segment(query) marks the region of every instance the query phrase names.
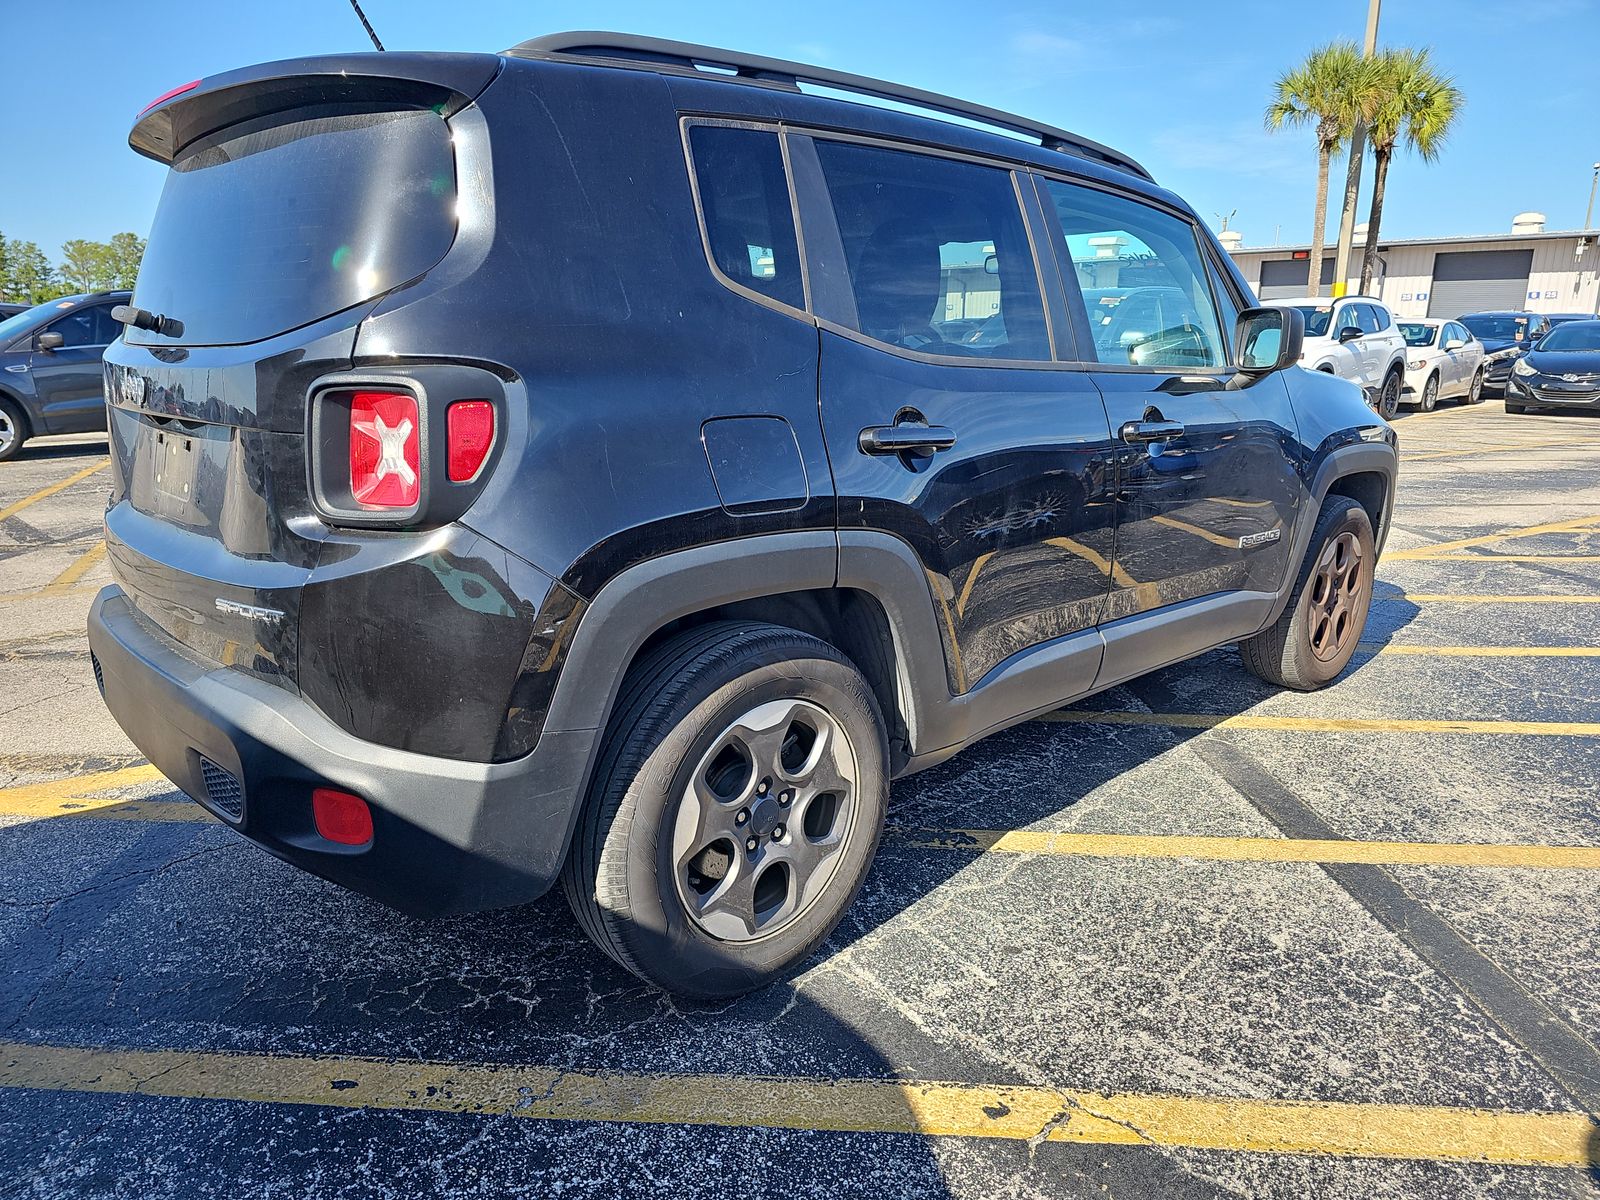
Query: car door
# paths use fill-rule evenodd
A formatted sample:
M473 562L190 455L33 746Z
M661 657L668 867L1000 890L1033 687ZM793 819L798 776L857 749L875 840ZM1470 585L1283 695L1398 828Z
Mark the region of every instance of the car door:
M1370 372L1370 365L1365 344L1365 331L1358 303L1346 302L1337 307L1328 326L1334 343L1334 354L1339 376L1357 383L1366 388L1374 387Z
M1463 345L1455 344L1462 341L1458 332L1460 327L1452 322L1445 325L1439 331L1439 349L1441 353L1440 371L1440 393L1443 397L1457 395L1466 385L1468 378L1464 372L1466 354Z
M837 492L840 530L886 530L906 541L919 557L939 615L951 692L967 693L1007 658L1046 642L1084 634L1083 679L1064 681L1063 691L1088 688L1101 659L1094 633L1110 589L1115 513L1112 501L1113 449L1105 409L1091 379L1057 363L1056 339L1069 336L1058 292L1043 287L1023 203L1035 202L1008 167L854 139L788 136L820 341L820 406Z
M1373 304L1355 301L1351 306L1362 335L1352 345L1361 358L1363 384L1374 391L1381 387L1394 348L1385 334L1385 320Z
M1095 337L1092 327L1079 326L1080 367L1102 392L1118 446L1118 514L1112 590L1102 631L1108 644L1101 682L1126 678L1219 642L1255 632L1290 568L1289 553L1301 492L1294 456L1297 428L1282 374L1249 380L1236 374L1220 314L1235 315L1241 301L1211 258L1217 252L1190 214L1167 208L1158 201L1081 182L1040 176L1037 181L1074 319L1088 323L1081 292L1115 285L1160 288L1167 324L1136 343Z
M1460 362L1459 383L1462 393L1469 393L1473 382L1483 365L1484 352L1482 345L1463 324L1452 322L1447 329L1451 338L1462 343L1455 352Z
M112 303L80 306L37 332L28 364L38 398L38 410L49 433L69 433L105 429L102 356L106 348L121 331L121 325L110 316ZM51 331L63 336L63 345L55 350L38 350L38 336Z

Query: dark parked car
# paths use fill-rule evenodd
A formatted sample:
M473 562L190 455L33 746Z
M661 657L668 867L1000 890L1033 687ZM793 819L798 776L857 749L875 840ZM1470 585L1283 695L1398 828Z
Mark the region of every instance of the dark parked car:
M1508 413L1524 413L1534 409L1595 409L1600 406L1600 319L1564 323L1547 333L1515 364L1505 406Z
M1485 387L1505 395L1514 362L1550 328L1549 317L1529 311L1486 311L1463 316L1457 319L1484 345Z
M15 456L31 436L99 431L107 428L101 357L106 347L123 329L111 315L112 307L129 300L129 292L105 292L60 298L40 304L0 322L0 462Z
M5 302L0 302L0 321L25 311L32 306L27 304L20 304Z
M140 116L132 147L171 166L124 337L106 354L114 481L104 526L115 579L89 617L92 663L109 710L156 766L209 810L282 858L416 915L485 909L533 900L560 879L582 926L622 966L668 989L719 996L763 985L807 957L851 904L879 843L890 780L938 763L991 732L1219 645L1236 642L1261 677L1304 690L1334 679L1356 648L1394 499L1395 436L1349 382L1299 369L1300 315L1262 308L1196 213L1125 155L1061 129L878 80L686 44L591 33L549 37L494 55L393 53L294 60L206 79ZM1122 286L1177 288L1180 324L1105 344L1095 339L1083 292ZM801 80L999 126L1021 137L799 90Z
M1549 328L1554 328L1561 325L1576 321L1589 321L1597 319L1596 314L1590 313L1553 313L1545 315Z

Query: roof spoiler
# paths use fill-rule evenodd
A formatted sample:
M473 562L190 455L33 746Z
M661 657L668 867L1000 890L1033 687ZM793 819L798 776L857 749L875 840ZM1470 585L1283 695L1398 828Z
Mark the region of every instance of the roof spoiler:
M161 97L138 116L129 137L130 148L147 157L169 165L184 148L200 138L237 123L301 109L354 104L383 104L434 108L447 118L473 101L493 79L502 65L498 56L481 54L392 53L310 57L263 64L210 77Z

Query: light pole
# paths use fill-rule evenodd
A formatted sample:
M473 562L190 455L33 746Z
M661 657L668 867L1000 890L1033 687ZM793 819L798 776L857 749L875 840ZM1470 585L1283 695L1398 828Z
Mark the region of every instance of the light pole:
M1583 230L1586 234L1591 229L1597 185L1600 185L1600 161L1594 164L1590 193L1584 221ZM1594 315L1600 318L1600 266L1594 272L1597 291L1594 307ZM1580 239L1578 251L1580 258L1600 239ZM1581 279L1581 269L1578 277Z
M1595 163L1593 167L1593 175L1583 228L1587 232L1592 226L1592 221L1597 185L1600 185L1600 163Z
M1356 211L1359 199L1362 166L1365 150L1365 125L1358 115L1351 132L1348 171L1336 256L1332 293L1335 298L1346 295ZM1381 0L1370 0L1362 55L1369 59L1375 55L1381 4ZM1321 263L1311 265L1312 278L1320 281ZM1313 294L1320 294L1320 288L1313 288Z

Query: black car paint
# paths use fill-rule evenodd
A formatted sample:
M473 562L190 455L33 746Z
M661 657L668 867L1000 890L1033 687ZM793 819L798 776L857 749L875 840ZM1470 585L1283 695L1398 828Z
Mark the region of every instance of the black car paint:
M1512 373L1507 392L1507 401L1532 407L1600 409L1600 349L1575 350L1547 348L1547 341L1560 340L1552 337L1535 344L1522 358L1522 363L1534 371L1533 375ZM1600 319L1586 318L1581 328L1592 329L1594 342L1600 343ZM1562 322L1564 328L1573 329L1575 322Z
M219 76L140 119L134 146L162 158L208 127L304 95L447 96L463 214L454 246L428 273L378 299L249 346L193 346L132 330L106 354L114 466L107 534L116 579L91 614L91 646L109 707L159 769L204 800L200 754L244 780L244 832L284 858L418 914L530 900L554 880L622 673L651 636L709 613L790 613L849 644L881 630L888 675L877 677L905 772L940 760L978 736L1153 667L1258 632L1286 603L1320 503L1331 489L1361 497L1383 539L1394 492L1394 437L1349 384L1295 368L1273 375L1120 371L1074 361L1089 332L1081 301L1056 269L1042 269L1059 361L1027 367L895 353L799 312L752 301L714 276L696 222L680 122L696 115L853 135L942 152L1124 192L1193 220L1234 310L1254 303L1246 283L1182 199L1124 170L960 126L812 95L660 69L493 56L388 54L299 60ZM422 530L349 529L320 508L307 466L309 397L326 382L369 371L401 375L444 362L469 365L501 381L497 461L458 520ZM371 847L351 852L314 836L308 790L323 781L371 800L378 832ZM928 461L860 453L857 433L910 409L959 433L956 447ZM1155 410L1185 424L1180 439L1134 447L1115 432ZM772 469L730 450L720 421L756 421ZM154 479L165 453L191 491ZM1243 551L1237 538L1274 529L1279 539ZM1037 245L1049 242L1041 210L1027 205Z
M1485 385L1505 389L1516 359L1537 341L1551 326L1547 316L1527 310L1493 310L1462 315L1456 319L1464 324L1477 318L1502 318L1522 323L1524 331L1522 336L1484 336L1468 325L1468 329L1483 344L1485 357Z
M89 308L109 308L128 301L129 291L113 291L66 296L34 307L37 314L0 346L0 396L10 400L26 418L28 436L96 432L106 428L102 367L103 345L67 347L47 351L38 347L36 338L60 317Z

